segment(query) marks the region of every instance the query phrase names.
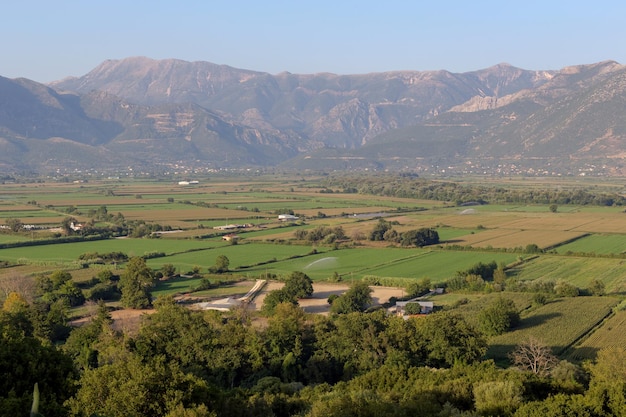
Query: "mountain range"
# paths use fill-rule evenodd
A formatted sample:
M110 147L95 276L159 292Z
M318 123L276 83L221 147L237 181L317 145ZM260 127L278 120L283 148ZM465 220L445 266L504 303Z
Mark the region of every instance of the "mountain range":
M626 66L609 61L548 71L523 70L504 63L473 72L453 73L446 71L400 71L353 75L280 73L275 75L209 63L136 57L105 61L84 76L67 78L45 85L24 78L11 79L0 77L0 172L23 170L46 172L82 170L162 170L177 167L205 169L275 168L301 170L371 169L440 174L453 173L560 175L626 175Z

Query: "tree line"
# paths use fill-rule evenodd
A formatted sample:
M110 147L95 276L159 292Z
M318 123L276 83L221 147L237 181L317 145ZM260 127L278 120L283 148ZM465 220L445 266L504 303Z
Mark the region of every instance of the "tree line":
M460 206L466 204L543 204L554 205L553 209L561 205L571 205L622 206L626 204L626 198L618 193L594 191L582 188L570 189L561 188L547 189L517 188L507 188L495 185L491 186L475 184L465 184L443 181L433 181L419 178L396 175L351 175L347 174L328 176L322 183L323 187L334 189L340 192L366 194L384 196L433 200L450 202Z

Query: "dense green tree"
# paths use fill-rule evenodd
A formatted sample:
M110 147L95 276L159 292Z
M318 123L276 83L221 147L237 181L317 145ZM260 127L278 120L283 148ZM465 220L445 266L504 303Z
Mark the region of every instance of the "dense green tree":
M292 297L297 298L304 298L310 296L313 292L312 280L309 276L302 272L298 271L294 271L289 275L285 281L285 285L282 290Z
M405 314L410 315L415 315L420 314L421 310L421 305L416 302L406 303L404 310Z
M494 416L505 416L510 415L519 407L522 402L524 389L521 381L511 380L504 380L500 381L488 381L479 383L474 386L473 392L475 400L476 411L481 415Z
M597 409L604 411L603 415L618 416L622 417L626 416L626 350L622 347L604 348L598 352L596 361L588 366L591 377L589 384L589 389L587 395L591 403L595 404Z
M85 297L89 300L94 301L98 301L102 300L107 301L117 301L120 297L120 293L118 288L115 283L110 282L108 283L99 283L90 288L86 293Z
M401 239L400 235L396 230L391 228L386 231L383 235L383 240L387 242L394 243L400 243Z
M176 269L174 265L169 263L165 264L163 264L161 268L161 271L165 277L173 277L175 274L176 276Z
M582 395L571 395L560 393L549 397L545 400L528 402L520 406L514 414L514 417L602 417L612 415L597 407Z
M417 281L412 281L406 286L405 290L407 298L413 298L422 295L430 290L432 284L430 278L423 278Z
M43 343L36 338L26 334L20 323L16 323L12 314L5 311L0 311L0 416L15 416L26 415L31 406L34 383L38 383L40 394L39 411L46 416L67 416L67 411L62 404L73 394L76 375L70 358L66 356L49 343Z
M309 332L304 311L296 305L285 303L280 303L275 309L274 314L270 317L267 328L263 333L263 339L266 343L269 360L270 369L275 375L279 375L286 381L296 381L300 373L308 352L305 351L305 344L308 344Z
M463 276L472 275L476 275L480 276L483 280L488 281L494 280L493 279L494 272L498 269L498 265L495 261L491 261L493 262L487 263L479 262L468 269L466 271L462 271L458 273Z
M132 257L129 261L120 277L119 283L119 287L121 291L121 302L123 306L138 309L148 308L151 304L151 289L153 285L153 274L143 258L139 257Z
M369 240L376 241L383 241L385 233L392 228L391 223L381 218L378 222L374 227L369 236Z
M219 273L224 273L229 271L230 260L224 255L220 255L216 257L214 268L214 272Z
M50 280L54 289L57 289L64 284L72 280L72 275L68 272L67 271L57 270L50 275Z
M112 280L113 280L114 276L113 272L109 269L103 269L96 274L96 278L102 283L108 283Z
M429 245L438 244L439 242L439 236L437 231L433 229L427 228L423 228L416 230L410 230L402 233L401 238L401 246L412 246L421 247Z
M204 404L196 405L190 407L186 407L182 404L179 404L171 409L165 417L217 417L216 411L210 411Z
M532 244L527 244L524 249L524 253L529 254L535 254L542 253L543 251L537 244L531 243Z
M133 343L134 351L146 359L157 356L163 356L170 362L175 362L184 370L203 373L202 368L208 366L212 349L214 345L215 332L203 319L201 315L175 303L172 297L158 298L154 305L156 312L147 317L145 323L141 328Z
M74 228L73 230L72 225L74 225L78 223L78 221L73 217L66 217L62 220L61 224L61 228L64 232L64 233L68 235L72 235L74 232Z
M590 294L596 296L601 296L605 294L605 285L602 281L597 279L593 279L590 283L588 289L587 289Z
M307 364L307 373L310 379L315 382L334 382L340 379L346 380L381 366L387 361L396 360L405 364L409 362L410 353L407 348L406 343L412 336L406 329L405 321L401 318L387 315L382 309L371 313L354 312L335 316L328 318L318 318L314 327L315 337L315 345L312 356Z
M297 299L282 289L278 289L269 292L264 298L263 303L261 310L264 314L268 316L274 313L277 306L282 303L297 304Z
M556 283L554 287L554 291L557 296L566 297L577 297L580 293L579 289L575 286L563 280L561 280Z
M96 344L103 332L112 332L111 325L113 321L108 311L106 306L103 302L99 302L97 311L88 323L80 327L73 329L68 338L62 347L63 351L74 360L76 367L81 370L98 367L98 348Z
M213 328L217 335L213 340L215 344L210 359L210 381L222 387L231 389L238 386L244 382L263 374L267 371L267 356L266 341L261 333L251 325L247 317L246 309L233 309L227 317L212 315L216 321Z
M71 282L72 278L71 273L64 271L58 270L49 275L38 275L36 278L36 291L37 295L47 302L52 302L59 298L57 292L66 282Z
M345 314L353 312L359 312L364 311L371 305L372 299L371 295L372 291L368 284L363 281L355 281L346 292L334 300L331 306L331 312L338 314Z
M505 284L507 277L506 271L504 269L501 265L493 272L493 282L494 284L503 285Z
M74 307L82 305L85 301L85 297L81 289L79 288L77 283L73 281L66 281L56 292L57 298L66 299L70 307Z
M210 391L206 382L183 372L173 363L165 361L158 356L145 361L135 355L125 353L118 360L84 372L80 379L80 387L76 395L67 403L73 416L83 416L100 415L113 417L140 416L165 416L169 413L186 407L195 408L200 401L210 401L206 394Z
M501 334L516 326L519 322L520 318L518 310L513 300L502 297L498 297L488 306L479 312L479 321L481 329L488 335L492 336Z
M220 387L231 389L237 386L256 372L263 372L267 367L267 351L266 342L255 329L247 323L245 310L241 309L228 313L192 311L178 304L170 297L163 297L155 302L156 313L147 317L137 336L129 343L133 352L147 361L155 357L164 357L167 363L176 364L183 372L193 375Z
M411 336L412 351L425 353L425 364L429 366L442 367L448 367L458 362L467 363L473 363L480 359L486 351L487 344L481 333L471 326L459 315L449 312L438 312L424 317L409 319L409 323L413 326L414 332Z
M33 327L33 335L42 341L53 342L58 342L66 339L69 333L68 320L69 303L66 299L60 298L50 303L40 300L35 300L32 304L30 310L30 317Z
M341 175L329 176L324 182L323 186L330 188L357 191L362 194L378 195L444 201L454 201L459 205L470 202L479 204L494 203L554 204L562 205L569 204L586 205L591 204L605 206L626 204L626 197L617 193L599 192L582 188L553 190L553 189L519 188L503 187L496 185L474 184L439 181L432 181L420 178L409 178L396 175Z

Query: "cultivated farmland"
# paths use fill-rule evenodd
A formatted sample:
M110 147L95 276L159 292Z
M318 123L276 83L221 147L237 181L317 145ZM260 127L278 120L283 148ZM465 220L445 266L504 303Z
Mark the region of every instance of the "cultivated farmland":
M606 320L600 328L595 331L574 348L569 356L572 359L578 361L586 359L593 359L599 350L607 348L611 348L615 347L626 348L626 311L618 311Z
M601 322L611 311L612 307L620 301L616 298L610 297L575 297L558 299L537 308L522 316L522 320L519 326L512 331L492 338L487 356L499 361L506 361L508 353L519 343L531 337L538 338L553 350L554 354L561 354Z
M595 349L621 342L615 329L622 329L624 320L622 313L601 322L626 293L626 215L621 207L597 207L560 205L555 213L547 205L495 204L456 206L452 202L371 195L326 188L323 177L288 178L279 176L221 177L200 179L197 185L181 186L174 180L93 180L89 182L64 182L5 184L0 202L0 224L12 218L49 228L44 231L22 231L15 234L4 228L0 234L0 260L8 266L0 270L0 280L22 276L32 280L36 275L62 269L69 271L77 282L86 283L105 267L121 273L124 264L97 265L78 261L80 254L118 252L147 258L147 265L155 271L171 264L179 274L195 270L195 278L172 278L158 282L153 295L179 295L198 287L204 278L215 283L221 280L247 281L267 275L281 279L295 271L302 271L320 285L329 280L341 280L342 289L357 280L402 287L394 292L402 294L407 284L428 278L433 285L443 285L478 263L505 265L505 275L496 286L487 278L482 290L461 290L429 298L437 305L455 309L476 324L476 316L495 295L484 293L501 290L522 312L522 326L509 333L490 339L489 356L501 361L516 344L531 335L540 338L560 354L592 329L596 331L580 345L573 358L590 358ZM532 308L533 293L507 292L508 283L553 282L564 281L585 292L595 280L604 284L605 297L558 298L552 293L547 294L550 303ZM397 235L426 227L437 231L441 243L421 248L401 246L399 239L374 241L367 239L381 219L387 220ZM123 236L103 234L100 240L60 243L53 239L80 238L80 231L67 236L61 225L68 217L91 227L127 227ZM295 236L299 232L308 232L320 228L342 228L343 237L312 242ZM198 297L220 297L238 293L246 289L233 285L194 293ZM228 274L212 275L208 272L218 256L226 256L230 262ZM142 226L154 226L158 233L149 232L139 239L128 236ZM509 181L505 186L513 188L538 188L543 185ZM278 213L293 213L300 219L288 222L278 221ZM566 180L551 187L577 186L575 181ZM236 244L222 240L223 235L238 235ZM219 230L216 226L234 225L235 229ZM107 214L95 219L98 212Z

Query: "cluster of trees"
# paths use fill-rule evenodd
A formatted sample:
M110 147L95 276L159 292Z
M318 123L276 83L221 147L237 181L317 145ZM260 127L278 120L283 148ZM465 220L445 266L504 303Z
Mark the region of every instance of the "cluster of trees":
M499 292L503 291L522 292L532 292L543 296L544 300L555 297L575 297L581 295L601 296L605 294L605 285L601 280L593 279L587 288L579 288L564 280L553 281L549 280L535 280L521 281L513 277L508 277L503 265L499 265L494 261L487 263L480 262L465 271L459 271L451 278L446 281L445 285L449 290L458 291Z
M17 232L21 231L24 226L22 221L20 219L16 218L7 218L5 221L6 226L13 232Z
M390 222L381 218L370 233L369 236L369 240L374 241L384 241L396 243L399 243L403 246L412 246L421 247L440 243L439 242L439 236L436 230L428 228L421 228L417 230L411 230L400 233L393 229L393 226L399 224L396 222Z
M341 240L346 238L345 232L341 226L331 227L319 226L309 230L299 229L294 232L294 237L299 240L305 240L312 243L316 243L320 242L327 243L332 243L338 240Z
M265 326L254 325L249 311L240 308L227 313L190 311L167 296L154 302L156 313L146 317L134 333L122 333L114 329L107 307L101 302L89 323L73 330L67 326L67 310L71 301L70 274L59 271L35 281L38 297L32 301L13 291L3 301L0 320L0 415L20 415L29 409L35 381L41 391L40 410L46 416L236 416L389 416L406 415L439 416L466 415L531 416L576 415L599 416L619 415L626 400L626 351L620 348L598 354L598 361L583 368L556 358L545 345L534 339L520 345L511 355L512 368L502 369L483 359L487 345L485 336L499 334L514 327L520 318L514 302L501 296L479 313L479 328L474 328L455 312L445 311L407 320L387 314L384 310L369 310L372 292L365 282L356 281L345 294L333 297L330 316L306 315L296 302L314 291L309 276L299 271L287 276L283 289L268 294ZM119 279L124 304L141 308L151 301L149 290L155 275L140 257L131 259ZM488 278L498 273L495 264L478 264L461 274ZM422 280L406 290L416 295L430 288L429 280ZM98 285L116 281L110 270L97 275Z
M487 264L480 262L476 264L467 270L463 271L458 271L455 276L446 281L446 287L454 291L500 291L504 290L507 276L503 266L498 266L494 260L493 262Z
M499 297L483 310L481 310L478 317L481 329L487 336L493 336L502 334L518 325L520 319L520 315L518 309L512 300L503 297Z
M87 252L79 255L78 259L81 260L88 261L92 263L122 263L128 261L128 256L126 253L118 251L119 252L98 253L100 252Z
M564 205L571 204L580 205L621 206L626 204L626 197L617 193L610 193L579 188L573 189L562 188L541 190L482 185L435 181L399 175L380 175L375 176L367 175L340 175L330 176L324 181L323 186L351 192L366 194L454 202L457 206L469 203L482 204L488 203L543 204Z
M62 221L61 227L67 235L78 234L86 236L95 234L106 235L123 235L136 238L145 237L155 237L154 232L167 231L171 230L171 226L154 223L149 223L143 220L128 220L119 212L115 214L110 213L104 204L96 209L91 209L85 214L91 219L85 222L80 230L71 229L71 223L77 224L79 223L75 217L69 216ZM69 214L76 215L82 214L75 207L71 206L65 211Z
M108 269L103 269L96 274L88 283L90 287L84 290L85 298L91 301L97 302L98 301L115 301L119 300L121 294L117 285L120 277Z
M0 404L13 415L20 415L17 406L26 407L34 382L39 382L41 397L40 411L47 416L63 415L158 416L208 415L235 416L307 415L314 403L320 408L335 384L374 372L384 365L404 372L412 367L426 366L448 368L457 363L476 363L484 353L486 345L480 334L459 317L449 314L434 315L426 320L405 321L381 311L368 314L352 313L330 317L308 316L299 308L289 303L279 303L264 328L253 327L245 310L238 310L224 316L216 312L193 312L177 304L169 297L155 302L156 313L147 317L136 335L122 334L115 331L103 304L90 323L74 330L61 348L45 344L31 332L13 331L17 309L7 307L0 315L1 333L0 364L7 364L15 344L36 346L36 352L22 358L24 363L47 364L31 374L12 367L3 367L5 388ZM54 355L60 358L52 363L41 362Z
M298 305L298 300L310 296L313 292L312 281L309 276L304 273L299 271L294 271L285 280L285 285L280 289L271 291L264 299L262 310L267 316L273 314L277 306L281 303L288 303L294 305Z
M154 272L146 264L145 260L140 257L132 257L129 261L120 277L118 285L121 293L121 297L120 301L123 306L135 309L144 309L150 307L152 304L151 290L155 283L156 277Z
M533 339L515 349L510 360L519 368L500 369L490 361L481 361L487 345L481 332L471 327L463 318L447 311L405 320L379 310L369 313L356 312L326 316L309 316L292 303L279 303L264 327L253 325L248 312L240 308L227 313L190 311L167 297L155 302L156 313L146 316L139 329L130 335L114 330L106 305L100 304L90 323L73 330L63 345L54 345L20 323L30 322L32 305L19 297L4 302L0 317L0 415L24 415L30 408L35 381L40 386L40 411L48 417L104 415L109 416L302 416L442 416L465 415L510 416L598 416L621 415L626 398L626 350L619 348L599 352L598 360L583 368L555 358L545 346Z
M76 283L72 279L72 275L68 272L58 270L49 275L40 275L36 277L37 293L43 301L51 304L57 301L61 301L71 307L82 305L85 300L83 293Z
M331 305L331 312L337 314L347 314L355 312L365 312L372 303L371 289L367 283L362 281L355 281L346 292L340 295L332 295L328 300Z

